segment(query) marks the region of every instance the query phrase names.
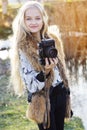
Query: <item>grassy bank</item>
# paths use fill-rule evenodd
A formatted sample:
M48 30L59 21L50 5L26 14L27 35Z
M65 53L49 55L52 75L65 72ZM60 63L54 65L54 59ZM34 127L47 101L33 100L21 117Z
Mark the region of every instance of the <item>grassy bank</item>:
M8 86L9 80L9 76L2 76L0 79L0 130L13 130L11 129L18 130L38 130L38 129L37 125L33 122L30 121L26 119L26 116L25 112L26 114L27 104L27 96L26 96L19 98L15 96L14 95L8 88L9 88ZM77 117L73 117L70 122L66 122L65 125L65 130L84 130L84 129L81 121L82 120Z

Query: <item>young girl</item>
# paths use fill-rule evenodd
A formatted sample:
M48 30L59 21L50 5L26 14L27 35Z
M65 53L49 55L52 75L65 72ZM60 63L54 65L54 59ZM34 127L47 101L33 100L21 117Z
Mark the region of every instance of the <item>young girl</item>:
M15 92L20 94L23 93L25 87L26 87L29 93L28 98L29 96L28 101L32 103L32 95L43 90L44 91L45 84L45 80L44 73L45 71L46 79L50 85L49 87L50 89L49 97L50 101L50 124L49 128L44 128L43 126L43 122L39 123L37 123L39 128L39 130L45 130L43 129L50 130L64 130L64 118L66 117L70 117L70 93L68 83L65 72L64 54L63 51L62 44L60 41L60 39L51 33L48 33L48 18L44 8L39 2L31 1L26 3L20 8L20 9L15 19L14 18L13 27L14 40L13 49L13 54L11 60L12 71L11 76L13 81ZM42 38L46 41L48 39L54 39L55 41L55 45L58 53L56 57L46 57L44 58L45 62L43 66L39 61L40 59L39 51L39 47L38 44L42 42ZM41 106L38 106L38 110L39 108Z

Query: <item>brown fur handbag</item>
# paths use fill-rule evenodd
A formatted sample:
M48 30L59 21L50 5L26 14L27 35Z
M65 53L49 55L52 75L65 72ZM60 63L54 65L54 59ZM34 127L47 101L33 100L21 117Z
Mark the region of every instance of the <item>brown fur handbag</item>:
M53 80L52 81L53 77L53 70L50 74L50 75L46 81L45 82L45 89L38 92L33 95L32 96L32 101L29 103L28 108L26 114L27 118L30 120L32 120L36 122L37 123L43 123L44 122L45 124L50 121L46 121L49 119L48 115L49 117L50 108L50 104L49 93L49 89Z
M42 92L43 91L39 92L34 95L32 95L32 100L29 104L28 107L26 114L27 118L30 120L32 120L36 122L37 123L42 123L44 119L44 115L46 110L46 106L45 97L44 93Z

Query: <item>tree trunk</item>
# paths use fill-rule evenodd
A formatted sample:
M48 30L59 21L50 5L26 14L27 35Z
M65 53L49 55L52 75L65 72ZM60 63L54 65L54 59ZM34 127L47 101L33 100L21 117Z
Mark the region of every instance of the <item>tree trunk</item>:
M2 0L2 12L3 14L7 14L7 10L8 0Z

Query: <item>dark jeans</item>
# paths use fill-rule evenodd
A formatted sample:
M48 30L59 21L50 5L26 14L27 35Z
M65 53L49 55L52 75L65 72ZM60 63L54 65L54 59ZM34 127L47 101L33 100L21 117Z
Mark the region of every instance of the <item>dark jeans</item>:
M65 88L63 88L60 86L56 86L55 88L51 88L52 90L51 89L50 100L51 107L50 116L50 128L45 129L43 128L43 124L38 124L39 130L64 130L64 119L65 115L66 103L66 93Z

